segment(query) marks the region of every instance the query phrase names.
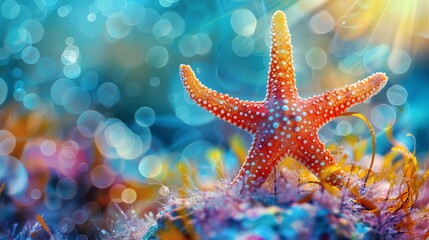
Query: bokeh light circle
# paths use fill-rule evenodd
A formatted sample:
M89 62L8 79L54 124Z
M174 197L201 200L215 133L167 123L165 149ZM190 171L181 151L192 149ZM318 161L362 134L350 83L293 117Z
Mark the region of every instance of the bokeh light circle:
M6 18L7 19L12 19L16 18L19 14L21 9L19 4L15 1L11 0L6 0L8 1L4 1L1 5L1 10L2 16Z
M311 17L309 24L311 28L315 33L319 34L323 34L327 33L333 29L335 25L335 21L331 14L327 11L326 10L322 10Z
M28 47L24 49L23 48L22 55L22 59L25 63L29 64L33 64L37 63L40 57L40 54L37 48L30 46L32 47Z
M400 85L392 85L387 91L387 97L389 101L392 105L399 106L403 105L406 101L408 96L408 93L406 89Z
M409 54L405 51L401 49L393 49L390 54L387 61L389 67L392 72L399 75L404 73L408 71L411 65L412 60Z
M75 64L65 65L63 69L64 76L68 77L67 78L73 79L77 78L81 73L81 69L80 67L77 63L73 63Z
M29 180L26 168L24 166L21 162L15 158L11 156L0 156L0 171L0 183L5 183L6 188L5 192L8 196L13 198L17 198L21 197L26 190L29 183Z
M82 113L77 120L76 124L79 132L84 136L87 137L93 137L99 124L105 120L104 116L98 112L93 110L89 110Z
M352 125L347 121L341 121L337 123L336 130L337 134L341 136L346 136L350 134L352 130Z
M8 86L6 82L0 77L0 105L3 104L7 97L8 93Z
M11 153L15 147L16 143L16 139L14 135L10 132L6 130L0 130L0 155L7 155Z
M95 187L102 189L108 187L114 182L115 178L115 173L109 166L105 165L98 165L91 171L90 176L91 181Z
M58 210L62 205L62 201L60 197L54 192L50 192L46 194L44 201L45 205L48 209L53 211Z
M70 233L75 229L75 225L72 219L71 219L67 217L63 217L59 222L59 229L62 233L66 234Z
M131 204L135 202L137 198L137 194L136 191L130 188L128 188L124 190L121 195L122 199L122 201L128 204Z
M151 126L155 121L155 113L153 109L148 107L140 107L135 113L135 120L138 125L145 127Z
M327 57L326 52L319 48L311 48L306 54L306 61L309 66L315 69L321 69L326 65L327 61Z
M59 197L60 197L63 199L71 199L75 197L77 193L78 187L77 183L71 178L67 177L65 177L58 181L56 188Z
M113 38L118 39L126 37L130 32L131 28L129 24L126 23L131 23L132 21L127 15L120 13L115 13L109 17L106 23L106 28L109 35Z
M393 126L396 120L396 113L394 109L390 106L385 104L381 104L372 109L371 114L371 121L376 127L380 129L384 129L389 126Z
M62 104L64 108L68 113L75 114L80 114L87 110L89 107L91 103L91 98L89 94L84 88L80 87L71 87L65 91L63 96L62 97Z
M145 157L140 161L140 162L138 167L140 172L144 177L149 178L154 178L160 174L162 170L162 159L160 156L156 155L150 155Z
M239 36L237 36L233 39L232 44L232 48L234 52L237 56L244 57L245 57L249 56L252 52L254 47L254 43L252 39L247 37Z
M44 29L42 24L38 21L34 19L28 19L30 20L26 20L22 23L21 24L19 28L19 35L21 40L25 43L30 44L34 44L40 41L43 37L44 33Z
M154 46L149 49L148 50L146 54L145 59L149 66L153 67L154 68L160 68L164 67L167 63L169 59L169 54L166 48L162 46Z
M40 145L40 149L41 153L45 155L46 156L51 156L55 153L57 148L55 142L51 140L46 139L42 141Z
M65 92L69 89L73 87L75 87L75 82L67 78L61 78L57 80L56 80L51 87L50 93L51 95L51 97L54 103L58 105L62 105L63 103L63 96Z
M253 35L256 28L257 22L255 15L250 11L247 9L238 9L233 12L231 17L231 21L230 22L233 29L237 34L245 36L249 36Z
M97 90L96 97L97 95L98 102L102 104L105 108L110 108L116 104L120 99L120 92L116 84L112 82L106 82L102 84L101 84Z

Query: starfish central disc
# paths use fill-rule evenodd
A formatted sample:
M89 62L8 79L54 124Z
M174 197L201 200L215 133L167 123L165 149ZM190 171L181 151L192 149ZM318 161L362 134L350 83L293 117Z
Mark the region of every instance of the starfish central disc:
M261 186L285 157L292 157L301 163L322 180L338 187L343 185L344 173L337 164L331 153L325 148L324 143L318 138L318 132L321 127L354 105L362 102L374 95L387 83L387 77L382 73L376 73L356 83L305 99L300 97L297 90L292 58L292 49L291 38L283 11L277 11L273 17L271 27L271 59L268 77L267 93L264 100L257 102L240 100L217 92L204 86L196 77L191 68L186 65L180 65L180 75L184 86L193 100L203 108L220 118L234 125L251 133L254 139L248 155L232 185L244 184L244 188L255 190Z

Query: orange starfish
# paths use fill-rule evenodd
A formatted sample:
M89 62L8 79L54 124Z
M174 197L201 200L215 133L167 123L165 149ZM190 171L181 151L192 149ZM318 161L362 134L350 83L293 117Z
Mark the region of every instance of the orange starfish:
M244 183L244 187L250 190L255 190L261 186L272 173L278 164L286 157L292 157L301 163L322 180L338 187L342 187L344 174L329 151L325 149L324 144L318 137L318 130L324 125L345 111L352 106L362 102L374 95L387 83L387 77L382 73L376 73L365 79L353 84L306 99L302 99L298 94L295 81L294 69L292 63L292 52L291 37L286 22L286 18L283 12L278 11L273 15L271 30L272 43L271 48L271 60L268 80L267 93L264 101L255 102L251 101L245 101L222 94L206 87L198 80L190 67L186 65L180 65L180 74L185 88L196 103L218 117L252 134L254 139L247 157L232 185Z

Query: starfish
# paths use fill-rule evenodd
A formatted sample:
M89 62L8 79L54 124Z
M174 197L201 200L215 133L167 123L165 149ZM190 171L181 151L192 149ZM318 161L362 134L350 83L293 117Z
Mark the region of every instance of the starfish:
M387 77L382 73L377 73L355 83L319 95L304 99L298 95L292 59L292 45L285 14L280 11L276 11L272 19L271 28L271 59L268 76L267 92L264 101L245 101L219 93L203 85L196 77L190 66L181 64L180 69L180 74L184 87L188 92L190 96L198 105L207 110L219 118L253 134L253 142L245 161L237 176L231 184L235 186L242 182L245 189L258 190L279 164L287 156L295 159L307 168L322 181L330 184L339 188L343 185L345 173L337 164L332 154L325 148L324 143L318 138L318 132L320 128L353 106L366 100L380 91L386 85Z

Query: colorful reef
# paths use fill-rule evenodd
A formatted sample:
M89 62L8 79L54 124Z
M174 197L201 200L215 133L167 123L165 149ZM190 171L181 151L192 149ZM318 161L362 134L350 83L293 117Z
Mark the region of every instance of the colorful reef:
M326 1L158 0L104 0L82 1L42 0L27 1L5 0L0 5L0 86L0 239L137 239L142 240L179 239L429 239L429 152L427 148L429 137L426 89L428 85L429 27L426 16L429 5L426 1Z

